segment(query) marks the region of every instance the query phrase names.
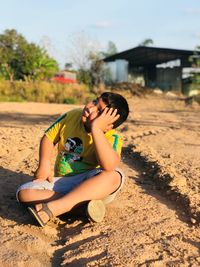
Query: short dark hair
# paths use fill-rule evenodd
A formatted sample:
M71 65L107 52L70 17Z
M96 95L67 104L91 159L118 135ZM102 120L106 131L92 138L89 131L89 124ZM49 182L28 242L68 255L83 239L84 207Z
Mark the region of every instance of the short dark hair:
M129 107L126 99L121 95L117 93L107 92L105 92L100 96L101 98L108 108L118 109L117 114L121 115L120 116L117 120L117 121L114 122L113 127L113 128L117 128L120 125L127 119L129 112Z

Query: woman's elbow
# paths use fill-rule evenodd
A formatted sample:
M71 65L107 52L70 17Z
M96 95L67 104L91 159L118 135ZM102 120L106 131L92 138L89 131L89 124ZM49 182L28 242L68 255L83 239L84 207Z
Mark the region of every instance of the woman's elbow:
M116 157L115 157L110 161L105 163L104 166L102 166L105 171L111 171L115 170L118 166L120 162L120 157L117 153Z

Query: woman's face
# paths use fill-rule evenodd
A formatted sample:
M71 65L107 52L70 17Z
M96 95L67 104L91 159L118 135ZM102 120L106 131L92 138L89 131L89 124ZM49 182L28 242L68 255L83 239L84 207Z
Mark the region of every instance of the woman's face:
M96 98L96 99L92 101L87 104L86 105L83 110L82 115L82 121L87 131L90 131L91 127L91 123L94 119L100 115L106 106L106 105L101 98Z

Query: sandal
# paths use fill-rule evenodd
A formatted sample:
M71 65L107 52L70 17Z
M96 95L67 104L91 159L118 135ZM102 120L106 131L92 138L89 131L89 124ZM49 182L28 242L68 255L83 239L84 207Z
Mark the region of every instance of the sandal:
M48 221L54 217L50 209L48 208L47 203L40 203L42 204L42 208L38 211L34 208L32 207L28 207L28 211L29 211L31 215L33 215L40 225L40 226L44 227L48 222ZM43 211L48 215L49 219L47 222L44 222L41 217L40 217L38 213L39 211Z

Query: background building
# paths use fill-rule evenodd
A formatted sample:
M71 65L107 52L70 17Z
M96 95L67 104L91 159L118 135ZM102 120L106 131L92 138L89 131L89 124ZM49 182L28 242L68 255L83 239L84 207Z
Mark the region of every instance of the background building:
M194 55L194 51L188 50L173 49L142 46L139 46L132 49L124 51L108 57L104 59L104 61L110 72L112 82L127 82L134 83L151 88L159 88L165 91L178 91L183 93L187 93L188 87L188 83L190 83L191 69L191 63L189 58Z

